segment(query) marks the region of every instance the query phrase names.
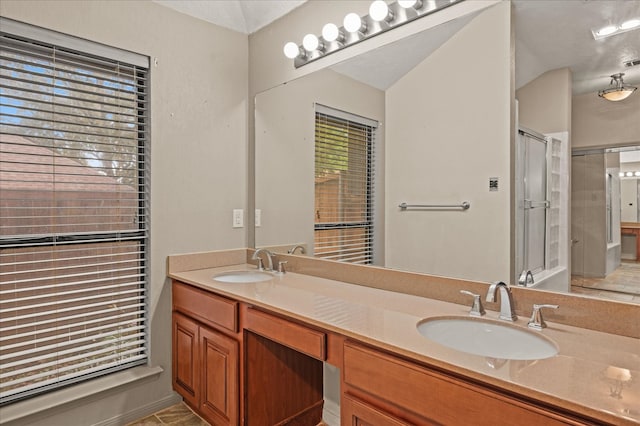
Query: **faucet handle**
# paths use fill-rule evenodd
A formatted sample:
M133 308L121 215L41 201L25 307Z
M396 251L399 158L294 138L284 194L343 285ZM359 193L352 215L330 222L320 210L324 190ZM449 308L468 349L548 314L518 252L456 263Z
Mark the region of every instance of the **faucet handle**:
M471 309L469 313L470 316L482 316L486 313L483 306L479 295L466 290L460 290L460 293L463 294L468 295L473 297L473 303Z
M257 262L257 268L259 271L263 271L264 270L264 266L262 258L258 257L256 258Z
M277 272L280 274L285 274L286 272L285 265L289 262L287 261L279 261L278 264L278 268Z
M559 308L559 305L547 304L533 304L533 310L532 315L528 323L528 327L533 329L540 330L547 327L542 315L542 308L548 308L555 309Z

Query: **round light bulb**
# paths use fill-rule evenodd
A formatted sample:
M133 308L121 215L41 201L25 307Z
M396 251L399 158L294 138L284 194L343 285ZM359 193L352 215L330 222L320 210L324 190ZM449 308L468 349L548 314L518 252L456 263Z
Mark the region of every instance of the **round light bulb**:
M620 25L620 29L625 30L631 29L640 26L640 19L639 19L635 18L637 19L632 19L624 22Z
M633 173L631 172L626 172L626 176L628 177L632 177L633 175Z
M359 15L355 13L350 13L345 16L343 23L344 27L347 31L351 33L356 32L360 30L362 26L362 21Z
M413 7L418 3L417 0L399 0L398 3L402 8L409 8Z
M611 34L617 31L617 27L612 25L599 29L596 34L599 36L606 36Z
M303 46L307 51L311 52L317 49L319 45L319 41L317 37L313 34L308 34L304 36L303 41Z
M636 171L635 173L634 171L634 176L639 177L640 175L640 171Z
M300 53L300 51L299 47L296 43L292 42L289 42L284 45L284 53L287 58L292 59L296 58Z
M336 41L339 37L340 35L338 27L334 24L332 23L328 23L323 27L322 32L322 37L323 37L325 41L331 42Z
M387 4L384 0L375 0L370 6L369 10L369 14L372 19L376 21L382 21L386 19L389 13L389 8Z
M623 172L619 172L619 177L624 177L625 175L625 173Z

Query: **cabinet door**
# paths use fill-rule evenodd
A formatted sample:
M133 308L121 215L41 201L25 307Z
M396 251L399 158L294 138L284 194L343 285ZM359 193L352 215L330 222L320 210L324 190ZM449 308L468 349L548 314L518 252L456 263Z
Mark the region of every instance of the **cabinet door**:
M200 331L201 383L201 394L200 411L207 420L215 425L238 425L239 411L239 375L238 371L239 357L238 342L222 334L201 326Z
M342 399L341 406L341 423L345 426L408 426L409 424L399 420L377 409L355 399L345 394Z
M199 325L194 321L180 314L174 312L172 319L173 324L172 331L173 349L172 360L173 364L172 377L174 390L181 395L188 404L195 408L199 407L199 390L200 386L199 361L199 352L198 348L199 340Z

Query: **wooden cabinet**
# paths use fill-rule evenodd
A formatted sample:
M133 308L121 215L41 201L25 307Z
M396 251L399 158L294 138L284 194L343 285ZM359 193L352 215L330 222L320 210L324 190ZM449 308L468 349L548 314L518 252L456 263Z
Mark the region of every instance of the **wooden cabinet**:
M344 348L342 424L426 425L445 424L463 424L486 425L510 424L561 425L591 425L596 423L570 415L469 382L413 362L352 342L346 342Z
M193 409L213 425L239 425L240 401L239 383L240 344L235 334L228 335L214 329L231 331L237 326L237 302L211 295L180 283L174 282L173 289L174 295L173 330L173 387ZM210 309L214 309L213 314L209 316Z
M569 409L535 400L524 395L502 390L360 342L283 315L263 310L178 282L173 282L173 386L189 405L212 425L317 425L322 418L323 398L323 362L328 362L341 368L341 424L347 426L382 426L468 424L478 425L533 424L541 426L602 424Z
M409 426L409 424L393 417L374 407L360 401L344 393L341 403L341 408L342 418L341 422L343 426Z

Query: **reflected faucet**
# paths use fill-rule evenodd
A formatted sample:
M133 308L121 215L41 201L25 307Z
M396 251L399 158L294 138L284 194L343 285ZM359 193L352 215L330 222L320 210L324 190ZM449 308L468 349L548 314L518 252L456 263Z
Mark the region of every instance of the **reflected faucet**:
M518 281L518 285L527 287L533 284L534 284L534 278L532 273L530 270L526 270L521 273L521 274Z
M258 270L262 270L271 271L273 270L273 258L274 254L268 250L264 248L256 249L251 259L254 260L258 260ZM265 269L262 258L260 258L260 254L266 253L266 258L268 262L268 267Z
M300 254L304 254L306 253L305 249L303 245L297 244L299 245L296 245L287 252L289 254L295 254L296 249L300 249Z
M486 297L486 302L495 302L497 290L500 290L500 313L499 318L508 321L513 321L517 320L517 316L515 313L513 300L511 290L509 286L503 282L498 282L491 284Z

